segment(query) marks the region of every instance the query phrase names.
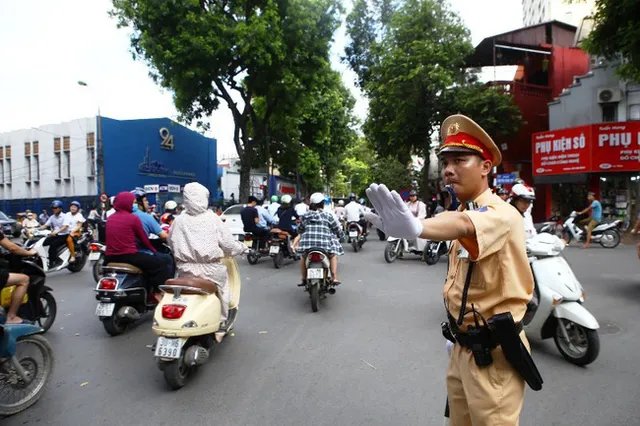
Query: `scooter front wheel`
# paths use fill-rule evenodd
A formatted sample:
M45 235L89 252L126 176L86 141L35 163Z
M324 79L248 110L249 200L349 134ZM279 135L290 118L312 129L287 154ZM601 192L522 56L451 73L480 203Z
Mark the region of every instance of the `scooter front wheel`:
M558 319L556 327L556 332L554 336L554 341L559 351L566 360L578 366L584 366L593 362L598 356L600 349L600 345L599 336L597 330L589 329L568 320ZM569 342L565 338L565 332L569 338Z
M398 245L394 242L389 242L385 248L384 255L384 257L387 263L392 263L396 260L398 256L396 250L396 246Z
M572 234L566 229L564 229L562 233L562 239L564 239L568 245L572 240Z

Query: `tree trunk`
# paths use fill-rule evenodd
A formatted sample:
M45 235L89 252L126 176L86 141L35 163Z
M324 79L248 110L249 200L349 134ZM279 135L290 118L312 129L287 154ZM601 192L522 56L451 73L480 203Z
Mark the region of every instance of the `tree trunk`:
M424 156L423 167L421 173L422 174L421 193L424 202L428 205L431 200L432 196L432 192L431 183L429 179L429 156L431 147L430 146L431 142L429 138L427 138L424 143L423 150L423 158Z
M248 198L251 194L251 171L252 163L251 159L252 155L252 148L249 143L246 131L246 125L242 132L242 136L244 148L241 153L239 151L240 161L240 174L239 203L246 203ZM236 137L240 137L239 135L240 131L235 134Z

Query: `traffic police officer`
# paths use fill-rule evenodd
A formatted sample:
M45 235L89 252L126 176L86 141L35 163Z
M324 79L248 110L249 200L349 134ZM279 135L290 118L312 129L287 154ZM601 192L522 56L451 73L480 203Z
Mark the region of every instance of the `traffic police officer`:
M532 298L534 282L526 253L522 215L489 190L489 178L492 168L500 164L502 155L489 135L474 121L463 115L452 115L444 121L441 128L443 144L439 152L442 165L443 180L454 192L461 205L457 211L444 212L435 217L421 221L415 218L395 191L390 192L384 185L372 184L367 192L378 216L369 215L369 219L390 235L402 238L422 238L441 241L452 240L448 271L443 292L445 306L448 314L451 334L455 336L456 343L451 353L447 375L447 387L450 411L450 425L457 426L517 425L524 398L524 377L530 377L513 367L513 358L522 359L526 356L506 349L520 346L537 374L528 352L528 344L520 323L526 311L527 303ZM493 318L505 318L511 319L512 337L510 342L500 341L489 325Z

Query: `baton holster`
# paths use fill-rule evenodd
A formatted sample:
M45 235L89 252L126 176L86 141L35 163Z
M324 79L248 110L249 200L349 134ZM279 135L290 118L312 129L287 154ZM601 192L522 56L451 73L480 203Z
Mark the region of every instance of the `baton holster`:
M488 323L495 343L501 346L506 359L523 378L532 389L537 391L542 389L543 380L530 353L520 338L520 332L510 312L496 314L488 319Z

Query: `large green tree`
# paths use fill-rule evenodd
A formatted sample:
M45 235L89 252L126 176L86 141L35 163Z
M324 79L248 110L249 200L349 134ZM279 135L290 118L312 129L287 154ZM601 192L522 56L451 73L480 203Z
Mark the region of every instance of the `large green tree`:
M339 23L340 5L336 0L114 0L111 15L117 18L119 26L126 26L132 29L131 41L134 57L146 60L150 67L150 73L156 82L173 92L175 105L184 121L201 123L224 101L232 112L234 123L234 143L241 161L240 199L248 196L250 173L253 155L259 146L269 147L270 140L267 123L280 104L288 102L307 90L314 74L328 63L330 41ZM263 98L264 108L257 110L255 100L259 97Z
M396 156L402 165L407 164L411 154L416 154L428 159L433 137L444 117L453 113L464 113L475 119L490 132L509 134L517 130L521 118L519 112L507 94L487 88L476 81L474 71L465 67L465 60L473 50L468 31L444 0L409 0L397 3L386 0L371 3L366 0L356 0L353 10L347 18L347 31L351 40L345 49L346 59L358 77L358 84L369 99L369 114L364 126L365 135L381 157ZM429 196L430 186L427 160L422 173L421 189L426 200Z
M640 0L597 0L595 4L596 9L593 17L593 30L583 42L582 47L591 54L602 56L609 60L624 59L618 70L620 76L632 81L640 82ZM584 0L566 0L567 3L579 3Z

